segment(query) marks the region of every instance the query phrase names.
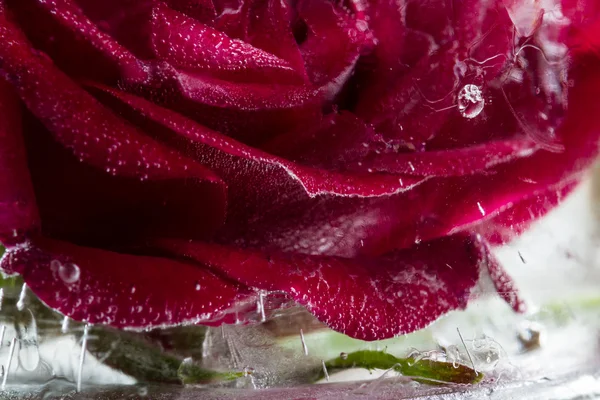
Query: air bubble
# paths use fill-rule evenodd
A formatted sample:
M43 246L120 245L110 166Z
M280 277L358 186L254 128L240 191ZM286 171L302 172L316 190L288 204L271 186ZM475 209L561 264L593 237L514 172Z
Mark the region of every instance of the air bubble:
M457 96L457 106L459 111L463 117L470 119L477 117L483 109L485 104L481 90L477 85L471 84L466 84L459 92Z
M80 278L80 268L76 264L70 263L65 263L60 266L58 270L59 276L64 283L71 284L77 282Z

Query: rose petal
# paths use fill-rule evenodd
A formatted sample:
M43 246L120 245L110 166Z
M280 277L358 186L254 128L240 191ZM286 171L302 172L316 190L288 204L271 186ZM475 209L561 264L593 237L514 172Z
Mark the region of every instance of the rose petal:
M0 43L0 58L3 70L21 98L31 111L50 131L54 140L44 136L44 129L31 131L29 150L34 154L31 160L42 219L49 214L59 216L55 222L51 217L43 228L55 226L63 233L61 225L74 236L78 232L91 232L110 236L110 229L94 232L93 225L85 227L85 222L92 222L87 218L77 219L77 215L85 215L99 222L116 220L107 210L120 210L119 215L129 216L118 222L116 227L135 221L139 223L122 231L129 232L136 226L143 232L165 229L174 234L180 227L186 234L193 223L202 224L206 214L194 212L189 208L196 207L189 198L190 194L201 195L207 204L215 203L210 209L214 216L207 225L213 228L224 220L224 183L213 172L199 164L176 153L145 135L110 111L61 72L47 58L40 56L31 48L15 26L0 11L0 31L6 40ZM141 217L149 217L148 210L160 211L161 218L152 218L139 225ZM79 194L92 203L79 204L72 210L66 207L79 198ZM127 199L131 195L133 199L120 209L115 199ZM69 221L60 221L60 214L73 216ZM170 188L171 192L161 194L160 189ZM191 215L182 219L186 209ZM95 201L94 193L101 194ZM103 207L102 199L109 200ZM88 207L94 203L98 208ZM138 211L132 205L140 206ZM92 177L99 180L86 180Z
M212 181L218 181L218 177L210 171L195 163L190 163L184 158L164 148L123 121L93 98L53 65L51 61L32 48L15 25L6 19L6 14L0 8L0 28L5 39L0 48L0 60L2 60L2 69L28 108L54 133L56 139L71 150L83 161L118 175L148 179L163 179L173 177L195 176Z
M160 243L164 248L220 270L228 276L247 285L270 291L284 291L334 330L362 340L378 340L412 332L426 326L448 311L465 308L472 288L478 279L478 264L486 254L486 249L468 235L445 238L391 254L377 259L364 260L284 254L265 255L258 252L196 242L168 241Z
M600 90L600 79L597 74L600 63L596 58L574 62L577 67L571 71L574 84L569 93L570 106L557 135L562 141L565 150L559 154L539 150L533 155L496 166L481 176L448 177L443 179L431 179L407 191L385 198L364 198L340 199L327 197L290 202L275 215L265 214L261 220L252 220L252 224L235 224L223 239L236 245L304 252L312 254L336 254L352 257L362 254L377 255L395 248L403 248L419 242L467 229L473 229L532 196L537 196L553 190L557 191L578 181L597 155L600 130L596 120L589 116L600 114L600 106L596 95ZM519 212L511 224L515 225L524 218L531 220L527 213ZM542 203L539 208L549 209L554 203Z
M529 228L533 222L542 217L549 211L561 203L563 199L570 194L579 183L578 179L557 185L551 186L547 190L526 197L491 219L483 222L476 230L491 243L495 245L503 245L509 242Z
M24 28L38 48L48 53L54 61L58 63L62 69L80 76L99 78L109 76L111 80L115 80L115 74L130 76L139 79L145 79L146 75L142 65L130 51L119 43L110 35L101 30L83 11L73 0L59 0L45 1L23 0L10 5L19 19L19 26ZM119 9L123 15L131 16L136 14L126 7L122 6L111 8L116 15ZM148 1L139 2L134 6L139 8L150 3ZM109 8L104 1L101 10L105 13ZM78 54L77 59L72 58L74 53ZM133 7L130 3L129 8Z
M77 246L64 242L37 237L31 244L7 252L0 262L0 267L7 272L21 274L30 289L48 306L76 320L129 328L147 328L172 325L206 323L219 318L238 301L247 298L250 293L247 289L223 279L199 266L158 257L136 256Z
M333 99L341 89L351 75L360 54L368 44L367 33L366 35L367 24L363 21L354 20L342 10L338 9L333 3L309 0L298 3L298 14L305 21L309 32L306 40L301 46L301 50L309 78L316 86L324 86L323 90L327 99Z
M193 155L225 179L230 185L231 201L236 202L235 196L231 194L231 190L246 190L257 194L253 195L246 194L242 196L248 203L250 196L260 195L255 191L274 193L273 201L262 201L270 206L275 207L277 197L282 198L281 193L298 192L298 183L305 196L314 197L321 194L335 194L345 196L359 195L364 196L380 196L408 189L421 182L423 178L377 174L342 174L304 167L243 144L216 132L210 130L180 115L135 96L103 86L95 85L96 88L112 96L136 112L128 114L121 106L120 113L135 121L136 125L144 126L145 130L163 138L186 154ZM190 141L196 144L190 148Z
M14 93L12 87L0 76L0 132L0 240L5 246L19 241L23 234L27 233L39 227L39 219L34 192L32 187L27 164L27 158L22 137L21 126L21 106L18 98Z
M303 58L292 32L291 25L291 13L289 0L270 1L254 0L246 0L245 3L248 7L248 14L249 18L247 35L244 39L254 46L269 52L289 62L301 76L306 77L305 67Z
M389 70L377 75L371 74L368 83L378 90L366 88L366 93L357 100L356 113L374 125L376 130L388 138L404 140L407 148L421 150L437 133L447 119L457 112L457 96L461 88L468 84L475 84L483 93L484 100L488 97L487 88L507 62L511 36L506 32L512 26L505 10L492 5L481 10L481 16L472 21L470 12L450 12L446 7L446 3L434 2L423 3L410 2L406 9L407 27L421 32L448 26L432 36L439 36L433 47L434 52L426 54L406 73L405 61L400 57L411 52L410 46L420 45L400 24L390 22L373 11L377 20L383 20L384 26L379 30L375 29L375 34L381 37L382 47L379 51L384 57L379 68ZM388 44L391 38L405 38L405 44L402 52ZM440 38L449 31L457 31L452 40ZM422 13L428 14L424 21L413 16ZM477 9L481 6L479 1L473 0L473 8ZM393 5L386 6L393 12ZM469 6L461 3L460 8ZM431 27L420 26L424 23ZM395 58L387 57L391 53ZM483 26L492 28L484 30Z
M173 237L205 239L211 237L222 225L225 219L227 202L225 185L191 177L173 177L166 179L153 179L150 174L147 180L112 174L80 161L71 151L54 140L52 135L31 115L27 113L24 128L30 170L43 223L42 229L45 236L71 241L78 244L118 249L126 248L130 242L139 242L150 237Z
M303 79L292 67L289 63L269 53L236 39L232 39L213 28L196 21L160 3L154 7L152 15L152 41L154 52L158 58L170 62L173 66L200 71L204 71L214 76L242 81L258 81L274 83L302 83Z
M447 150L416 152L401 152L402 146L401 142L393 140L386 140L364 124L361 120L349 113L329 114L319 126L312 130L293 131L279 136L262 147L266 150L285 158L315 167L336 170L362 172L381 172L423 176L451 176L470 175L519 158L531 156L537 149L536 144L531 140L521 137L511 139L491 141L485 144Z
M486 254L484 262L489 276L498 294L514 311L522 313L526 311L526 304L519 294L515 282L492 254L488 244L481 239L479 244L485 248L484 253Z
M216 16L216 12L214 4L212 0L166 0L166 3L173 9L183 13L195 19L200 22L205 23L212 22Z
M166 63L149 65L152 77L150 81L127 80L125 86L129 91L140 94L154 102L168 107L186 115L207 126L250 144L256 145L275 136L291 126L304 126L309 125L320 118L321 114L322 95L315 88L308 86L231 82L176 69Z

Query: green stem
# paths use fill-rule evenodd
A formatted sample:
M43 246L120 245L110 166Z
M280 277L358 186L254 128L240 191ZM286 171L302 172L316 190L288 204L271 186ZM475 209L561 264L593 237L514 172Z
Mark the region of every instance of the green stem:
M364 350L348 354L340 355L340 357L330 360L325 364L328 370L334 370L354 368L364 368L370 370L376 369L385 370L393 370L400 373L405 376L410 377L417 381L427 383L441 383L474 384L479 382L483 378L482 374L467 366L457 363L452 363L429 360L420 360L416 361L411 358L398 358L388 353L381 351Z

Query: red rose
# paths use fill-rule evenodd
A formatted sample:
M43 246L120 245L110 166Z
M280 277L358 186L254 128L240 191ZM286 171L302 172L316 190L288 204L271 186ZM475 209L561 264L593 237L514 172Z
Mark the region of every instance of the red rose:
M233 322L235 312L242 315L268 292L284 293L334 329L365 340L380 339L422 328L450 310L464 308L483 267L514 309L522 307L506 275L489 254L487 241L502 242L544 213L572 189L595 156L600 132L600 62L597 49L598 6L594 3L568 0L545 7L520 1L314 0L0 0L0 240L8 248L1 265L6 272L22 274L29 287L48 305L73 318L123 327L146 327L172 324Z

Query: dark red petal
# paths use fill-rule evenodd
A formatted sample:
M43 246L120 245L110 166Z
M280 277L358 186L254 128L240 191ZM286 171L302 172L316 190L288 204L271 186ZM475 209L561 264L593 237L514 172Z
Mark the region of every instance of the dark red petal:
M357 88L359 104L363 98L375 99L379 97L389 89L402 75L408 69L424 54L428 54L431 40L420 33L411 35L405 27L404 14L406 7L405 0L371 0L367 9L369 20L369 29L377 40L377 44L371 53L359 59L355 71L355 84ZM418 53L416 60L410 60L404 52L412 52ZM408 34L412 36L410 42L406 43Z
M414 41L414 34L404 30L400 24L388 22L380 31L375 27L375 34L389 36L381 39L383 48L375 51L384 58L375 61L382 73L366 75L371 89L367 88L365 95L359 97L356 109L357 114L371 123L386 137L405 141L405 146L411 149L422 149L428 141L432 140L448 118L458 112L457 99L460 90L468 84L476 85L481 90L484 101L488 96L488 86L506 64L510 47L510 35L507 29L512 26L505 10L496 6L488 6L481 10L482 15L473 21L471 12L460 12L468 4L463 4L452 12L446 8L448 4L434 1L420 8L424 3L410 2L407 8L407 24L410 28L411 15L419 8L418 14L427 9L427 17L422 21L418 19L413 20L429 24L439 17L440 21L430 27L448 26L438 34L443 35L456 30L456 35L451 41L439 40L435 43L434 52L425 53L418 63L407 70L403 56L416 52L410 46L421 46L421 41ZM402 52L389 43L389 37L397 37L405 39ZM413 26L416 31L426 31L430 28ZM481 1L473 0L474 8L479 9ZM388 32L383 29L391 29L396 32Z
M482 261L486 269L487 277L491 279L497 294L516 312L522 313L526 311L527 307L525 302L521 297L514 281L512 278L492 254L489 243L478 235L477 240L484 250L485 255Z
M116 232L114 237L135 231L143 236L163 230L176 236L183 233L188 235L192 224L198 224L194 231L205 232L204 228L213 229L223 222L225 207L225 186L218 176L204 166L173 151L147 136L105 107L61 72L46 58L31 49L18 30L0 12L0 32L6 40L0 43L0 58L3 70L21 98L31 111L50 131L54 140L44 134L44 129L29 130L29 151L33 155L30 160L37 197L43 220L49 215L57 217L44 220L44 229L56 227L59 232L69 232L69 238L84 239L85 234L111 236L108 224L117 220L116 228L122 226L127 228ZM205 220L206 214L195 210L200 205L213 205L208 208L214 217ZM99 223L106 229L95 231L98 225L85 225L93 221ZM157 212L160 218L152 218L152 211ZM111 215L111 211L118 211L117 215Z
M292 67L289 63L273 55L237 39L232 39L215 29L192 19L159 3L154 9L152 15L152 42L154 51L157 57L168 62L177 67L205 72L213 76L242 81L258 81L274 83L302 83L303 79Z
M344 11L337 8L333 3L309 0L298 3L298 14L305 22L308 28L308 36L306 40L301 46L301 50L309 78L316 86L323 86L324 93L327 99L333 99L351 75L360 54L367 45L367 24L363 21L354 20Z
M197 21L205 23L212 22L216 16L216 11L212 0L166 0L166 3L172 8L183 13L197 20Z
M54 32L46 32L49 37L39 39L44 40L49 40L48 47L63 46L67 47L71 43L83 40L87 45L92 47L113 65L117 66L121 74L134 76L138 79L143 79L146 75L142 65L132 53L99 28L95 23L86 16L81 8L72 0L54 0L50 1L36 1L36 6L25 10L34 10L39 7L65 30L70 34L71 38L58 37L51 40ZM64 64L71 60L73 53L79 48L74 48L62 56L68 60L63 60ZM30 28L35 36L36 25ZM65 49L56 49L60 54ZM90 68L94 68L93 64L86 64ZM25 0L23 6L30 0ZM59 40L58 44L52 43Z
M362 340L378 340L412 332L426 326L448 311L465 307L479 274L478 264L487 253L485 247L468 235L445 238L391 254L377 259L350 259L289 254L274 254L267 256L259 252L197 242L165 241L161 246L178 254L185 255L201 263L206 264L247 285L270 291L284 291L334 330Z
M253 145L257 145L275 136L292 127L309 125L321 117L322 95L317 89L308 86L231 82L177 69L165 63L149 65L152 77L150 81L127 80L125 87L132 92L139 93L153 101L191 117L202 124Z
M289 0L268 1L260 0L247 0L243 2L248 8L248 30L244 39L254 46L269 52L289 62L298 73L305 78L306 75L304 61L292 32L291 25L291 12L289 4Z
M456 176L473 174L516 159L530 156L537 151L536 145L531 139L521 138L491 141L485 144L447 150L415 152L400 152L403 146L400 141L391 139L387 140L375 132L350 113L331 114L315 129L294 131L279 136L263 147L268 151L278 155L310 166L336 170L362 172L381 172L423 176Z
M220 179L209 170L178 155L162 146L122 120L87 93L53 65L51 61L32 49L16 26L6 19L6 15L0 8L0 31L5 39L0 45L0 57L4 74L27 106L54 134L56 139L73 152L82 161L116 175L146 179L166 179L174 177L196 177L216 182Z
M144 119L158 124L171 132L170 141L184 152L196 156L199 160L223 177L230 185L230 190L240 190L246 186L252 193L256 190L267 191L267 186L284 190L273 192L278 197L290 190L290 186L300 185L306 195L313 197L318 195L333 194L345 196L381 196L408 189L421 182L423 178L377 174L343 174L304 167L243 144L200 125L171 111L158 106L143 99L111 88L96 85L97 88L114 97L135 110L145 118L135 120L139 124L144 124ZM147 131L157 131L157 126L146 125ZM190 140L196 146L190 147Z
M130 70L134 75L141 72L135 64L129 64L129 69L125 58L120 58L119 53L122 50L126 52L125 48L114 47L109 44L97 47L97 42L87 40L84 35L73 29L75 27L63 23L65 19L56 16L47 11L48 4L42 4L37 0L7 0L5 6L18 25L25 33L36 49L48 54L60 69L75 77L82 77L112 84L117 81L124 71ZM110 42L116 43L105 35L100 35ZM116 54L106 53L109 49L115 50ZM72 56L77 53L77 57ZM123 63L126 67L122 68Z
M600 127L593 116L600 114L600 104L596 95L600 91L599 60L589 57L576 59L571 74L574 85L569 92L569 107L563 123L556 133L565 147L561 153L538 151L529 157L514 160L490 169L486 175L457 177L433 178L408 191L387 198L371 199L344 199L343 204L337 199L328 197L301 201L280 211L277 218L265 219L239 231L244 233L237 236L232 232L226 239L239 244L268 248L278 247L291 251L296 245L300 251L318 254L323 252L353 256L360 254L380 254L393 248L409 246L418 241L439 237L485 223L531 196L537 196L552 190L558 191L577 182L598 154ZM516 226L522 219L532 220L528 214L519 211L511 223ZM549 209L554 201L539 207Z
M23 234L39 227L39 219L35 197L27 165L27 159L23 142L21 120L21 105L13 90L0 75L0 223L0 240L5 246L19 241Z
M532 223L543 216L549 211L561 203L574 189L579 184L578 180L563 182L565 183L549 187L548 189L523 198L506 210L501 212L493 218L482 223L477 230L486 240L495 245L503 245L509 242L529 228Z
M100 30L108 35L113 40L126 48L138 57L145 59L152 57L150 42L150 26L151 12L156 0L107 0L100 2L93 0L69 0L67 1L77 3L84 13ZM78 26L74 25L71 29L78 30Z
M45 236L71 241L78 244L122 249L132 242L138 242L150 237L209 238L221 227L225 219L227 200L227 193L224 185L191 177L174 177L167 179L150 179L145 180L107 173L103 170L81 162L71 151L54 140L52 135L28 113L24 128L30 169L42 222L42 231Z
M237 38L242 40L246 40L248 36L248 28L250 17L249 9L251 4L250 1L236 0L227 0L221 1L214 1L215 8L217 15L213 26L218 30L233 38Z
M48 306L76 320L128 328L142 328L189 323L203 323L222 318L224 313L238 301L247 297L250 293L247 289L223 279L199 266L158 257L136 256L77 246L64 242L37 237L32 243L9 251L1 260L0 267L7 272L21 274L30 289Z

